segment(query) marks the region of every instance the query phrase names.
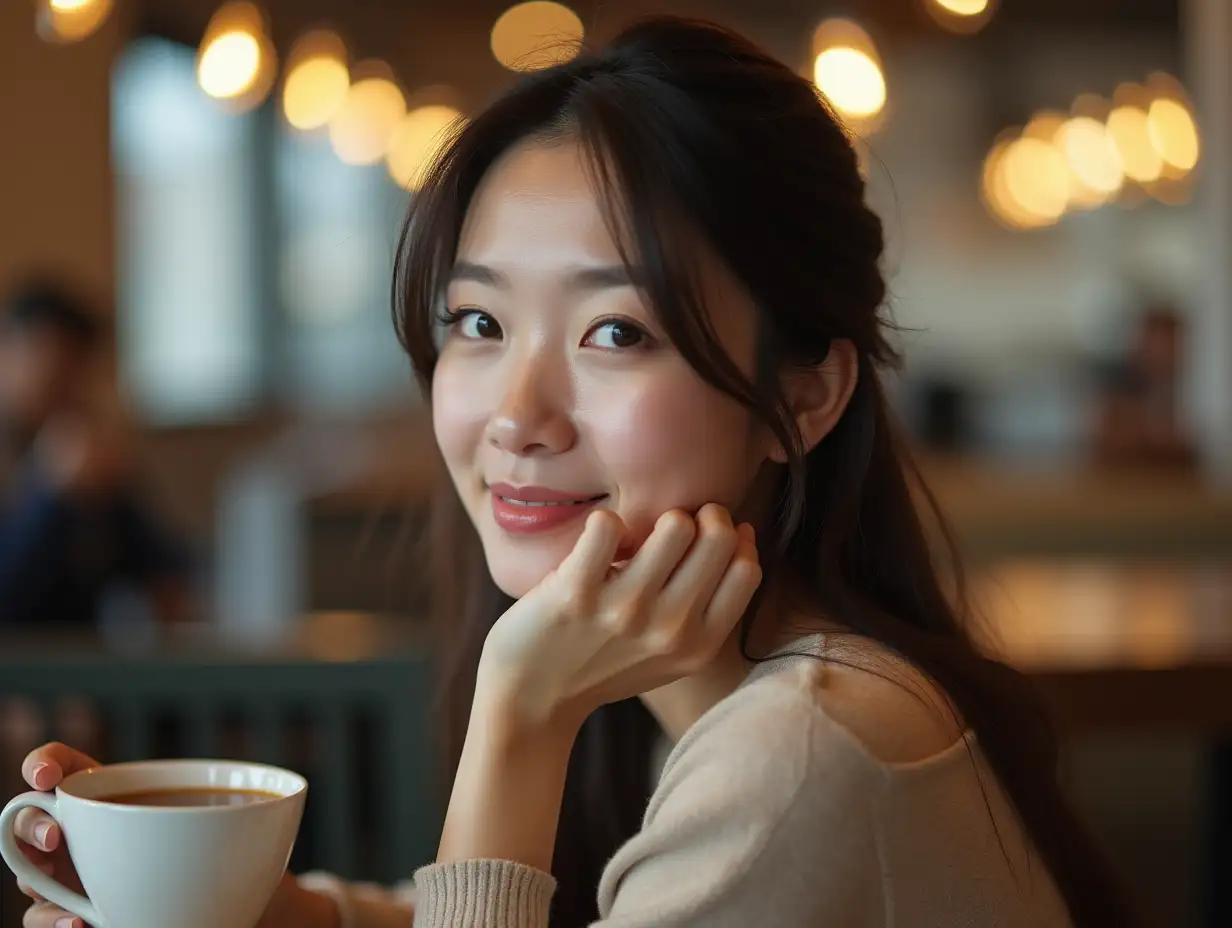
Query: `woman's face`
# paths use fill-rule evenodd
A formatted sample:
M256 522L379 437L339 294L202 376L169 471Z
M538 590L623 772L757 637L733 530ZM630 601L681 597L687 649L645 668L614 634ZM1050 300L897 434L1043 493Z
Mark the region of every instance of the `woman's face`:
M628 547L640 545L660 515L673 507L693 512L709 501L737 509L773 446L740 404L707 385L669 344L639 290L629 280L587 174L581 152L574 144L527 144L512 150L490 170L469 207L446 300L452 323L435 370L432 393L435 434L453 482L481 537L490 571L499 587L514 598L525 594L570 553L590 509L600 506L616 511L629 529ZM716 262L708 262L701 288L716 332L731 358L748 374L754 362L755 316L744 292Z

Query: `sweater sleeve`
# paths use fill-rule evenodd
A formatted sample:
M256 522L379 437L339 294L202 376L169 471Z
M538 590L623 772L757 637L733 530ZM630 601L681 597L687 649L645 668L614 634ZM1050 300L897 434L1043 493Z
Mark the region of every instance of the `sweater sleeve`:
M711 710L683 738L668 761L640 831L611 859L599 886L600 919L592 928L745 928L750 925L873 925L883 921L881 879L872 824L866 827L879 777L847 734L824 716L806 695L751 685ZM504 861L466 861L418 871L416 928L546 928L553 878L532 868Z

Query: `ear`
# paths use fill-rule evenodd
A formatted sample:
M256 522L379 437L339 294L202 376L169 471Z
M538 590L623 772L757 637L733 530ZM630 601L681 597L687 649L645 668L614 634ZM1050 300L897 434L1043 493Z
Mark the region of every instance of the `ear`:
M824 362L818 367L789 375L785 384L788 400L795 414L797 426L803 439L805 453L811 451L834 427L845 410L858 380L858 355L851 340L834 340ZM787 463L787 453L777 442L769 457L779 463Z

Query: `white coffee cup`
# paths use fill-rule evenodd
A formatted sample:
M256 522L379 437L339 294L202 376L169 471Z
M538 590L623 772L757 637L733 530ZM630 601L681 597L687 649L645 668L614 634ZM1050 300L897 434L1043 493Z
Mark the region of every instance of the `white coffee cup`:
M34 891L97 928L251 928L260 920L286 868L300 824L307 787L306 779L292 772L259 764L218 760L169 760L101 766L65 777L54 793L28 792L13 798L0 814L0 851L9 868ZM27 806L43 809L58 822L87 897L73 891L36 869L18 848L13 825L18 812ZM146 790L203 789L268 792L270 798L239 805L197 806L146 806L104 801L109 797Z

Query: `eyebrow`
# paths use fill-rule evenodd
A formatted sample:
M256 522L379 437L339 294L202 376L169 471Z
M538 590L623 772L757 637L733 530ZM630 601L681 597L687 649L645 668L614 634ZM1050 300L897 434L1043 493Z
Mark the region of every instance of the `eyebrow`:
M622 264L580 267L568 273L566 288L573 291L591 292L629 286L639 286L643 276L638 268L629 269ZM469 261L459 260L454 265L450 278L451 282L468 281L500 289L508 289L510 285L508 277L494 268Z

